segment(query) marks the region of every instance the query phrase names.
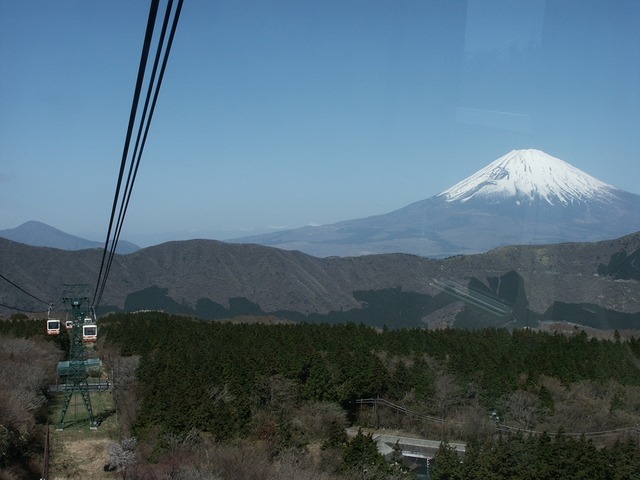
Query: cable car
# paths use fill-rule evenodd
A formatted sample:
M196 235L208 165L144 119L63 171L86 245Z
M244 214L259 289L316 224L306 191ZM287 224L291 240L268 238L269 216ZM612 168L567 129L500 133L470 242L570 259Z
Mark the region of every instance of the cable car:
M50 314L54 304L50 303L47 313L47 323L46 327L47 331L47 335L60 335L60 330L61 320L57 319L50 318Z
M86 316L84 319L84 323L82 326L82 338L83 342L91 343L97 341L97 331L98 333L97 323L95 319L95 313L92 312L92 316Z
M97 325L93 323L85 323L82 327L82 336L83 342L97 342Z
M73 321L71 320L66 320L65 322L65 326L67 330L71 330L73 326Z
M47 334L50 335L59 335L60 333L60 324L61 324L60 320L56 319L48 319L47 322Z

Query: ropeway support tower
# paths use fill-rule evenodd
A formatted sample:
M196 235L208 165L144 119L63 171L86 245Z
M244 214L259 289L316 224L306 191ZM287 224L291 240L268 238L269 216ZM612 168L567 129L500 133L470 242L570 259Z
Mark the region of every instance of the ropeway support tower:
M83 342L83 327L84 319L88 313L88 299L89 285L66 285L63 298L64 304L70 308L73 316L72 325L70 332L69 363L69 367L65 382L64 397L60 419L57 429L63 431L65 416L71 400L74 394L80 394L87 412L90 428L97 429L97 422L93 413L88 387L86 361L87 356L85 346Z

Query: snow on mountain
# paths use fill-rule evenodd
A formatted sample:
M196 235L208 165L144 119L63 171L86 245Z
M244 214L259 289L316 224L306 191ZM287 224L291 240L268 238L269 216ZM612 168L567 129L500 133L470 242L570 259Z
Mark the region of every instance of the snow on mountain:
M590 242L617 238L640 230L640 196L611 186L558 159L538 150L514 150L489 164L484 168L441 193L388 213L315 227L307 227L233 240L237 242L262 244L290 250L298 250L317 256L351 256L376 253L407 253L436 258L454 255L480 253L503 245L544 244L571 242Z
M544 201L551 205L566 205L578 203L588 200L609 200L617 189L591 176L569 164L539 150L529 149L527 150L514 150L499 158L477 172L446 190L438 195L445 198L447 202L466 202L472 199L481 199L493 203L501 202L514 196L518 205L522 202L532 203L538 200Z

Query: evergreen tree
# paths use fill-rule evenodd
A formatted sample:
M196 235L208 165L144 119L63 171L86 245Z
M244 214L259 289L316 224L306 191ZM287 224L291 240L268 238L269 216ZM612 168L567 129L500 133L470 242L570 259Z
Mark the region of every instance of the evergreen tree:
M434 457L434 467L432 471L432 478L435 480L463 480L463 472L459 456L457 450L446 441L441 443Z
M638 480L640 477L640 449L637 448L633 439L630 438L623 441L617 441L605 457L607 462L607 480Z
M364 435L360 429L356 436L345 446L343 456L343 468L345 471L358 472L361 474L367 473L367 478L377 478L384 479L390 470L388 465L384 458L378 451L377 445L370 434Z

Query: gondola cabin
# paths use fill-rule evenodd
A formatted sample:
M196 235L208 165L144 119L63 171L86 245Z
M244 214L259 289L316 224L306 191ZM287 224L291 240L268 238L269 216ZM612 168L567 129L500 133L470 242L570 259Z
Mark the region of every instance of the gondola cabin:
M71 320L66 320L65 322L65 326L67 330L71 330L73 326L73 321Z
M83 342L97 342L97 325L94 323L85 323L82 327L82 336Z
M50 335L59 335L60 333L60 327L61 323L60 320L54 319L48 319L47 322L47 334Z

